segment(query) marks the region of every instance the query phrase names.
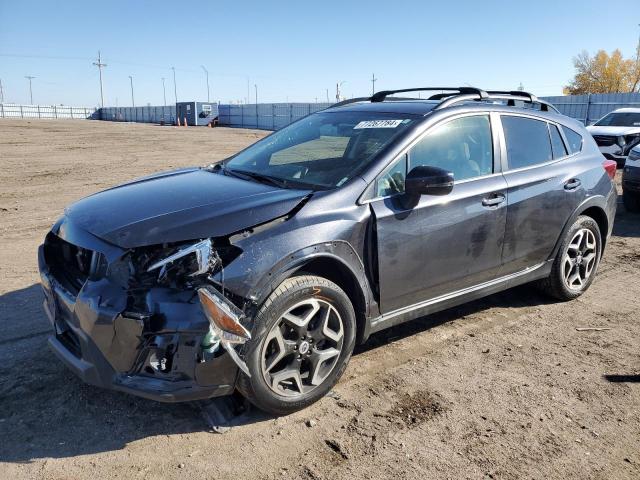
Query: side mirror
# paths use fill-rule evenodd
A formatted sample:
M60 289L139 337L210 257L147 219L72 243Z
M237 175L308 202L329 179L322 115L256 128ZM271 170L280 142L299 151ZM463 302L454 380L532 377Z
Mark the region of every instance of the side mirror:
M409 196L414 197L422 195L447 195L452 191L454 183L454 176L452 172L437 167L429 166L416 166L407 175L405 183L405 191Z

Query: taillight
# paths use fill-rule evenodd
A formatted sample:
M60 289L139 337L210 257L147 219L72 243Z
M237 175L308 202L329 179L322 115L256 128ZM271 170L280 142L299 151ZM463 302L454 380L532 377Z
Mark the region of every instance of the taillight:
M607 159L603 161L603 167L606 172L611 179L614 179L616 174L617 167L617 163L615 161L608 159Z

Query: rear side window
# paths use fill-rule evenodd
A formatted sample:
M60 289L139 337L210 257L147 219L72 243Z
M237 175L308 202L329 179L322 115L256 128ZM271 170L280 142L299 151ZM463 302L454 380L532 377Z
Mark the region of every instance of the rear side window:
M552 148L553 154L553 158L556 159L561 158L567 155L567 151L557 126L549 123L549 130L551 137Z
M510 169L516 169L531 166L553 160L552 151L548 127L546 122L523 117L511 116L502 116L501 118L506 141L508 162Z
M581 135L568 127L562 126L563 131L565 136L567 140L570 153L579 153L582 149L583 140Z

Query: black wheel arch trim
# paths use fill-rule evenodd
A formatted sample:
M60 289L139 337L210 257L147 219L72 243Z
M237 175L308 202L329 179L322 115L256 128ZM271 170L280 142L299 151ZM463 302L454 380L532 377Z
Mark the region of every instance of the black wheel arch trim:
M319 260L326 260L332 262L338 262L353 278L357 287L360 291L363 304L361 313L364 318L358 318L358 331L356 343L360 343L366 340L370 327L370 319L379 315L378 305L373 294L362 260L353 247L347 242L342 240L314 244L291 253L275 264L261 279L250 292L250 299L257 305L261 305L268 297L283 281L313 262Z
M574 212L569 218L565 224L561 232L551 253L548 258L549 260L555 258L565 236L568 231L580 215L582 215L589 210L594 208L600 210L603 218L607 220L606 231L601 231L601 238L602 244L601 255L604 251L604 248L606 244L609 233L611 231L614 219L609 217L607 212L609 208L607 198L603 196L593 196L586 199L576 208ZM599 219L593 218L599 226L601 226ZM613 214L615 215L615 210Z

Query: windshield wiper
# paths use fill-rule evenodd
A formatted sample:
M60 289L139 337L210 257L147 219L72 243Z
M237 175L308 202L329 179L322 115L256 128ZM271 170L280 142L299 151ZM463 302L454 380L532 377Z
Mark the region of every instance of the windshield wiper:
M242 170L231 169L223 167L225 173L242 178L248 178L256 180L262 183L270 184L279 188L288 188L287 186L288 182L286 180L280 179L259 173L250 171Z

